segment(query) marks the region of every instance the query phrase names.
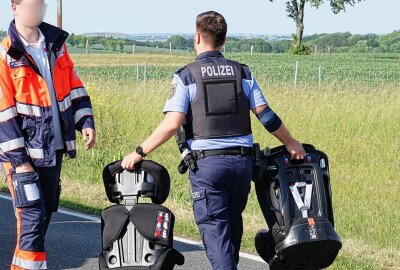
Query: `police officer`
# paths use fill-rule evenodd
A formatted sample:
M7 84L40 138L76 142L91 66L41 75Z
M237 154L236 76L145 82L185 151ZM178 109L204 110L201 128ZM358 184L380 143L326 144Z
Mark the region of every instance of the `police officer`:
M253 75L247 66L225 58L220 51L226 40L227 24L223 16L217 12L211 11L198 15L196 21L195 48L198 57L194 62L177 71L173 78L173 90L164 107L165 118L157 128L135 151L124 158L122 165L124 169L131 169L149 153L168 140L174 135L185 121L186 131L189 146L196 156L198 170L190 172L194 215L195 221L198 226L212 269L237 269L243 228L242 214L247 202L253 170L252 150L253 142L250 120L250 110L255 114L266 129L283 143L293 159L304 159L305 152L300 142L294 139L280 119L268 105Z
M92 148L95 143L95 135L93 114L89 96L74 69L65 44L68 33L54 26L42 22L46 6L44 0L11 0L11 8L15 19L11 22L7 38L0 43L0 167L7 179L7 184L12 196L17 222L17 242L11 267L12 270L31 269L47 269L45 246L45 237L53 211L57 211L60 193L60 177L63 157L65 153L73 159L76 155L76 130L82 132L83 138L87 140L86 149Z

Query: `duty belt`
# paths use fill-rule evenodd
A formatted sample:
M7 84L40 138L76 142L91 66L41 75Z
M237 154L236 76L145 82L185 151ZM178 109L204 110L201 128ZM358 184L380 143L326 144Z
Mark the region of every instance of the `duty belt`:
M252 156L253 154L253 148L251 147L235 147L231 148L220 149L210 150L195 150L193 151L195 159L201 159L209 156L222 155L237 155Z

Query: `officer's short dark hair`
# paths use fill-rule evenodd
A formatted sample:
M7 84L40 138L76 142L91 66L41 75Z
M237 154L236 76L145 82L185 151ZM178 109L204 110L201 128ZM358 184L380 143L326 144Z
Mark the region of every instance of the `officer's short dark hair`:
M227 24L223 16L217 12L213 11L210 11L199 14L196 19L196 30L201 33L202 37L215 48L220 47L224 44L226 38L227 30Z

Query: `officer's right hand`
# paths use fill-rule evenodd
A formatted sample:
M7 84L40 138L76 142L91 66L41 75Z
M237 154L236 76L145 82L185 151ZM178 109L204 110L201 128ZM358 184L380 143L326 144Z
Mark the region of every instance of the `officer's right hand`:
M34 170L32 166L29 162L27 162L16 166L15 169L15 173L21 173L34 172Z
M295 139L294 139L285 145L285 146L287 150L290 154L291 155L291 159L298 159L300 160L305 158L306 157L306 153L301 143Z
M124 158L121 164L121 167L126 170L131 170L135 169L134 165L139 162L143 160L143 157L139 155L139 154L134 151L133 152L126 156Z

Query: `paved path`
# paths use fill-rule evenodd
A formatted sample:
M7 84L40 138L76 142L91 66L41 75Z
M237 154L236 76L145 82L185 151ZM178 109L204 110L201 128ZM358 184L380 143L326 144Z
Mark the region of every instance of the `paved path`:
M46 246L48 250L48 266L49 270L70 269L98 270L98 264L97 259L101 248L100 229L100 219L96 216L90 216L60 208L59 212L54 214L47 236L46 242ZM15 243L16 223L14 216L12 204L8 195L0 193L0 269L4 270L9 269L9 265L11 261ZM179 238L175 238L174 247L185 255L185 264L174 269L206 270L210 268L203 246L199 243ZM257 256L245 254L241 254L239 269L253 270L268 269L267 265Z

